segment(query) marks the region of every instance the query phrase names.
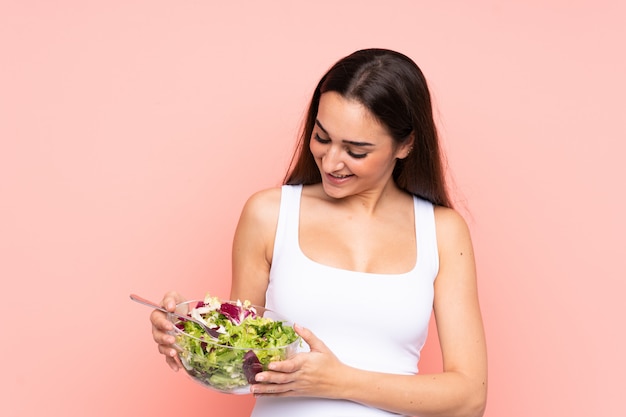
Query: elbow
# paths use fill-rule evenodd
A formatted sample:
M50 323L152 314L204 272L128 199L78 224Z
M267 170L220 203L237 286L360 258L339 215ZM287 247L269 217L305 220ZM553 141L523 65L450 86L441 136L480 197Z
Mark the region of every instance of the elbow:
M486 408L487 400L487 385L486 381L484 381L474 388L468 396L465 404L464 411L462 414L463 417L483 417Z
M486 409L487 399L487 383L485 379L484 381L467 381L463 388L457 392L457 400L454 406L446 411L443 415L458 417L483 417Z
M486 398L476 397L474 398L468 398L463 404L459 406L454 410L449 410L446 415L448 416L461 417L483 417L486 407Z
M486 407L486 399L484 399L480 401L476 401L468 407L467 414L464 414L468 417L483 417Z

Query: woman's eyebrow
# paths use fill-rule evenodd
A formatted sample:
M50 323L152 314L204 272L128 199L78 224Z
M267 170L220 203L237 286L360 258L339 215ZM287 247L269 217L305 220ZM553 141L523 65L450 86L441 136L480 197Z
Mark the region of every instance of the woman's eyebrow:
M348 140L343 139L345 140L342 140L343 143L347 143L355 146L364 147L370 147L375 146L374 144L367 142ZM326 129L323 126L319 121L320 120L316 119L315 123L325 134L330 136Z
M328 132L327 131L319 121L318 119L315 119L315 123L324 133L328 135Z

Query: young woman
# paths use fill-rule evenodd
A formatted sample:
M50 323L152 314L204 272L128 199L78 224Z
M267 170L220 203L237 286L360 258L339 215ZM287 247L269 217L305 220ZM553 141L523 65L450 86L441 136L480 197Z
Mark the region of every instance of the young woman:
M362 49L340 60L322 77L314 93L297 150L283 187L257 192L244 206L234 239L231 299L246 299L279 312L297 323L295 327L308 348L289 360L273 363L268 371L259 373L251 389L257 398L253 417L358 416L483 416L487 390L487 365L485 340L478 298L474 257L469 231L462 217L453 210L446 189L440 149L427 84L418 66L405 55L387 49ZM418 363L433 309L444 363L442 373L419 374ZM151 316L154 338L172 369L180 369L168 332L171 324L156 310ZM170 291L161 302L171 311L182 296Z

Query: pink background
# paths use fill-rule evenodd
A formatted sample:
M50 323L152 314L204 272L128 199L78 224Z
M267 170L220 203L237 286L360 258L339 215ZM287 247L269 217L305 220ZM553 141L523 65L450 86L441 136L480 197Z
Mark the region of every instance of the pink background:
M318 78L332 62L355 49L375 46L401 50L415 59L430 79L459 206L473 228L490 361L490 393L486 417L624 416L624 355L625 203L626 101L626 7L622 1L337 1L201 1L183 0L67 1L1 0L0 7L0 268L3 320L0 415L137 416L176 414L246 416L253 398L220 395L205 390L167 368L151 340L147 309L127 298L132 291L157 300L167 289L176 288L189 296L228 295L231 238L241 206L254 190L280 184L309 96ZM440 365L432 337L426 350L425 369L434 370Z

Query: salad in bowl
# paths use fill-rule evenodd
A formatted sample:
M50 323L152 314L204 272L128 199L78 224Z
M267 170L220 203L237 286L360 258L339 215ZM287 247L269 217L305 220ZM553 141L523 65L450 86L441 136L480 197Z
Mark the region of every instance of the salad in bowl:
M270 362L284 360L297 353L302 339L294 332L293 325L279 314L263 307L253 305L248 301L222 301L218 298L208 295L202 300L187 301L178 305L175 311L181 315L191 317L198 320L217 332L217 338L210 335L196 323L168 314L168 318L175 326L171 332L176 338L175 346L182 364L188 375L195 381L210 389L229 394L250 394L250 385L254 383L256 374L266 369Z

